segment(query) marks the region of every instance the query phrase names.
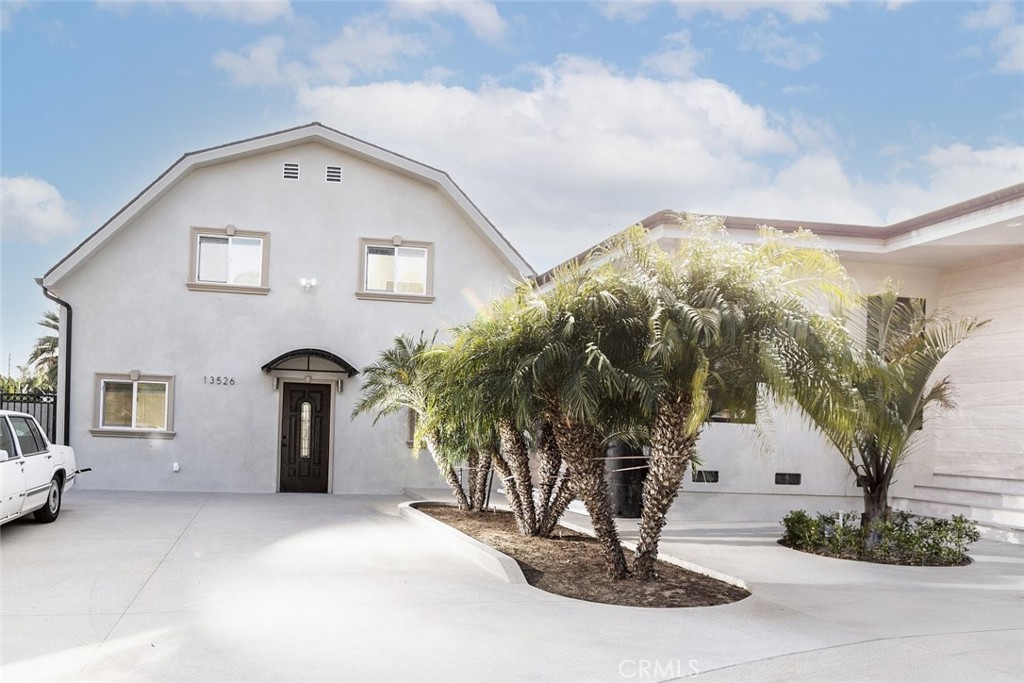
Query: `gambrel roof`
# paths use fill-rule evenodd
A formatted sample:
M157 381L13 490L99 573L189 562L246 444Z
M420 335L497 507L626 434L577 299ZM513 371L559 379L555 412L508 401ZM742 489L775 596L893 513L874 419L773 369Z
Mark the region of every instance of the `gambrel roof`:
M105 223L49 270L42 279L42 286L52 288L96 253L115 235L170 190L193 170L306 143L317 142L433 186L461 212L484 240L490 243L511 270L523 277L535 275L533 268L468 197L446 172L343 133L317 122L185 154Z

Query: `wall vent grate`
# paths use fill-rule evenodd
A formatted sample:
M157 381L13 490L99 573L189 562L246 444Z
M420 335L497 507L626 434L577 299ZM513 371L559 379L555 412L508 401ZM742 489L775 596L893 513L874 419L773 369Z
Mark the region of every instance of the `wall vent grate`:
M284 163L283 175L284 179L292 179L299 180L299 163Z
M775 485L801 485L801 473L775 473Z
M339 166L326 166L326 176L325 178L327 182L333 182L340 183L342 180L342 168Z
M719 471L715 470L697 470L694 474L692 479L694 483L719 483Z

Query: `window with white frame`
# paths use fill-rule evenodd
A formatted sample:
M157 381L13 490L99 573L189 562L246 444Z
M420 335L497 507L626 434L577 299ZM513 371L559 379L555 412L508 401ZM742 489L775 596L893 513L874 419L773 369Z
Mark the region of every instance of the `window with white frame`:
M269 234L264 232L242 231L230 225L223 229L203 228L193 228L190 258L190 270L189 289L264 294L269 291L268 282Z
M433 245L429 243L406 241L397 236L389 240L361 239L360 288L356 295L362 298L387 299L410 301L432 301Z
M95 435L134 436L134 435L173 436L173 406L174 378L170 376L142 375L134 371L126 375L114 374L97 376L97 405L95 427L90 431Z

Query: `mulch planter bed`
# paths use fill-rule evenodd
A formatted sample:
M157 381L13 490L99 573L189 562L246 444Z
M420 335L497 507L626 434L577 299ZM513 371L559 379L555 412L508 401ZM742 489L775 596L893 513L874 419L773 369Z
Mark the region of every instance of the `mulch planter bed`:
M490 546L516 560L530 585L555 594L596 603L636 607L697 607L723 605L741 600L751 595L748 591L710 577L659 561L657 566L658 580L646 583L608 578L601 547L595 538L558 526L551 538L525 537L519 534L512 514L505 511L489 511L481 513L465 513L445 504L421 504L417 509ZM627 559L632 562L632 553L626 550Z

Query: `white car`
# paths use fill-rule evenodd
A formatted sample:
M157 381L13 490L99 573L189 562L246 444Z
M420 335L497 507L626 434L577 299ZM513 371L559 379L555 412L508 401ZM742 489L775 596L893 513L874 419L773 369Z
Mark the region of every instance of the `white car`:
M60 512L63 494L73 486L77 473L75 456L72 447L51 444L32 415L0 409L0 487L2 494L0 501L0 525L33 512L40 523L55 522Z

